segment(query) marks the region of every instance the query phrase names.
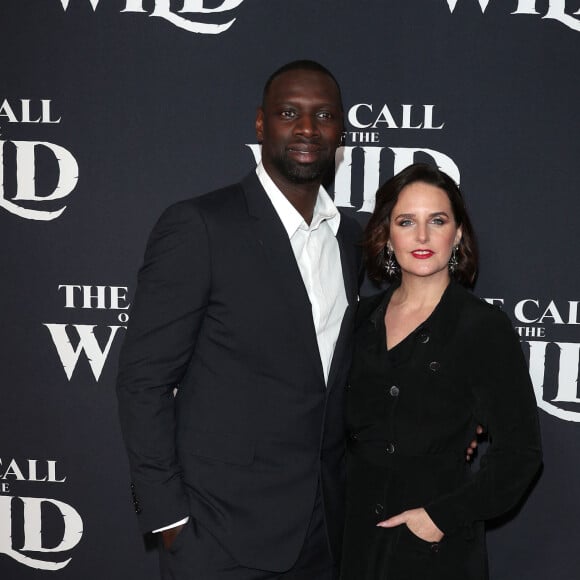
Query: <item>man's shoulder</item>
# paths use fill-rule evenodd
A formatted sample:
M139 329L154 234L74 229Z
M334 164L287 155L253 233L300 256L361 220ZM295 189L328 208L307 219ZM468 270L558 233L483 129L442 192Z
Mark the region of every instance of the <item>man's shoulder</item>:
M164 210L162 217L180 216L183 219L194 219L200 216L213 217L211 216L226 217L230 211L238 211L245 206L244 186L249 177L246 178L238 182L227 185L214 190L179 201L172 204Z
M210 211L216 208L223 209L224 205L235 203L240 201L243 196L243 188L241 182L230 184L206 193L188 198L174 205L182 204L186 207L190 207L194 210Z

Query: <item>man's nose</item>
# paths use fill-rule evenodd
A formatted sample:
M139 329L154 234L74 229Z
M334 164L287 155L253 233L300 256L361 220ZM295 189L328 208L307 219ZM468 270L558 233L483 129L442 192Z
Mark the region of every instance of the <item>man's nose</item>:
M318 125L316 117L308 115L302 115L298 120L296 124L295 131L299 134L310 136L318 134Z

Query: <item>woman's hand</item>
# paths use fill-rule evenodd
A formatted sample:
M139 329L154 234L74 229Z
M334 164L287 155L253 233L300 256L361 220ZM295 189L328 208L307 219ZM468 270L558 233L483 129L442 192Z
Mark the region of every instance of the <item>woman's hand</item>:
M436 526L423 507L405 511L386 520L379 522L377 526L385 528L391 528L405 524L411 532L426 542L440 542L444 535L443 532Z
M466 461L472 461L473 457L478 446L478 436L482 435L484 431L483 425L477 425L475 435L473 439L469 444L466 450Z

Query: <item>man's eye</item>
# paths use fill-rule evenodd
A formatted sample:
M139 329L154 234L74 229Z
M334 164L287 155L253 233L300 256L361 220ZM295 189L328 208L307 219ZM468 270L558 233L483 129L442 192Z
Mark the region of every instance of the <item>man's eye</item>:
M293 111L287 110L286 111L282 111L281 114L282 117L288 119L294 118L296 115L297 114Z
M317 117L323 119L327 120L332 118L332 114L326 111L322 111L318 113L317 112Z

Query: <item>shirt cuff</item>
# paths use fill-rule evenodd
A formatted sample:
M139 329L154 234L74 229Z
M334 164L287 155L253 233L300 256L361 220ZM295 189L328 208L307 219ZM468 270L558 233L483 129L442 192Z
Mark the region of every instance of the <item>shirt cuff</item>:
M186 524L189 520L189 516L176 522L168 525L161 528L156 529L151 532L155 533L158 533L172 528L177 526Z

